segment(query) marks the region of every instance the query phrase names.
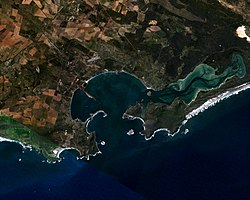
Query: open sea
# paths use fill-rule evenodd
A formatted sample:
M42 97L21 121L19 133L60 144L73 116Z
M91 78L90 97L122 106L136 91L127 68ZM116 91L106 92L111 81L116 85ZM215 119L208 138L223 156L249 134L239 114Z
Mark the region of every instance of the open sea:
M44 162L44 158L41 154L29 149L23 150L19 144L4 142L0 143L0 200L19 200L27 199L38 200L43 199L50 200L73 200L77 199L90 200L96 199L105 200L138 200L142 199L191 200L220 200L225 199L250 200L250 89L221 102L188 121L185 128L189 128L189 134L180 134L172 138L162 134L158 134L147 142L142 135L137 134L130 136L124 134L118 137L116 143L111 145L108 140L105 145L100 147L103 153L89 159L89 161L77 160L74 151L65 151L60 155L65 158L60 162L55 164ZM106 128L107 133L117 129L104 123L98 129Z

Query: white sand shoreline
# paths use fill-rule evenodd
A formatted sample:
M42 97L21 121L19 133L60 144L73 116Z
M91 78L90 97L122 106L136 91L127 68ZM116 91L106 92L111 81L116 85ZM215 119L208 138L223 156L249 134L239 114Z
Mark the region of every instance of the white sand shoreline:
M30 145L26 145L18 141L5 138L0 136L0 143L3 142L7 142L16 143L20 145L20 147L21 145L23 149L32 148Z
M245 90L250 89L250 82L248 82L231 89L229 89L223 93L218 95L218 96L208 100L200 106L192 111L186 115L186 119L184 124L190 119L195 116L202 112L203 112L207 109L215 105L221 101L230 97L234 95L236 95Z
M60 154L64 151L69 150L74 150L78 152L80 156L80 152L77 148L71 147L67 147L63 148L61 147L57 147L57 148L53 150L53 152L58 159L61 160ZM87 158L85 159L89 160L89 157L92 156L94 157L95 156L98 154L101 154L101 151L100 150L94 154L90 154L86 156L84 156L78 157L77 155L77 159L82 159Z
M203 112L209 108L226 99L231 97L231 96L239 94L239 93L248 89L250 89L250 82L248 82L233 88L229 89L215 97L208 100L200 106L189 113L185 116L185 120L183 120L182 124L181 124L176 132L172 133L171 132L168 128L162 128L156 129L152 135L148 138L144 135L145 136L145 140L149 140L153 138L157 132L159 132L163 131L167 133L167 136L173 137L174 136L180 132L182 127L192 118ZM189 129L185 129L183 132L183 134L187 134L189 131Z
M209 108L213 106L214 106L221 101L226 99L234 95L236 95L245 90L250 89L250 82L248 82L233 88L229 89L215 97L208 100L200 106L189 113L185 116L185 120L183 121L181 126L180 126L176 132L172 133L166 128L160 128L154 131L154 133L148 138L144 135L145 136L145 140L149 140L153 138L157 132L164 131L166 131L168 136L172 137L179 133L182 127L192 118L203 112ZM72 149L78 151L80 155L79 150L73 147L68 147L64 148L62 147L58 147L53 150L53 152L52 156L59 159L58 161L62 161L60 155L63 151ZM22 146L24 150L28 148L33 149L33 147L29 145L26 145L18 141L9 139L2 137L0 137L0 142L11 142L16 143ZM86 128L88 124L93 118L93 117L100 113L102 113L104 118L108 115L102 110L99 110L86 120ZM140 119L143 123L144 124L145 123L143 119L139 117L135 117L127 114L125 113L123 116L123 120L124 118L133 119ZM84 159L84 158L88 160L90 156L95 156L101 153L100 149L97 153L88 155L87 156L77 157L79 159ZM190 130L186 129L182 132L185 134ZM144 126L144 131L145 129L145 124Z

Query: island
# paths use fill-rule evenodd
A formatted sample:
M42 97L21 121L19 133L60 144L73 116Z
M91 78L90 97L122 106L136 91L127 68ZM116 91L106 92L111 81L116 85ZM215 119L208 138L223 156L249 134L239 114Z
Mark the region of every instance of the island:
M223 99L250 87L250 76L249 72L250 60L250 44L247 38L250 34L249 19L249 3L245 0L236 2L229 0L194 1L180 0L153 0L141 1L119 0L115 1L77 0L72 1L30 0L1 0L0 5L0 141L14 141L42 152L47 159L53 162L60 159L60 153L67 149L74 149L79 153L79 157L88 158L100 153L99 146L107 140L118 143L120 135L142 134L147 140L161 132L166 132L168 137L187 130L181 130L187 120ZM106 124L108 130L110 123L116 124L118 135L111 135L110 131L100 131L99 123Z

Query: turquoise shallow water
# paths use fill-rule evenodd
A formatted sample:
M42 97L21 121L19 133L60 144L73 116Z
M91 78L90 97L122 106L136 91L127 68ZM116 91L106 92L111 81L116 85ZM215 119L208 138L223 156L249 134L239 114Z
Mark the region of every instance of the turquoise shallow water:
M172 200L187 199L219 199L239 199L248 200L250 196L249 192L250 182L250 128L249 124L250 118L250 90L230 98L220 103L190 120L186 125L190 130L188 134L170 138L163 134L159 134L149 141L145 141L141 135L130 136L123 134L115 145L106 145L102 147L103 154L93 158L89 161L76 160L73 153L69 151L62 153L65 158L62 162L55 164L43 163L43 156L34 151L25 150L22 154L22 148L17 143L0 143L0 168L1 172L0 199L96 199L168 199ZM21 158L21 163L17 160Z
M92 157L89 161L77 160L75 154L71 151L65 151L61 156L65 158L59 163L53 164L45 163L42 155L34 151L24 150L17 144L4 142L0 144L0 199L92 199L120 199L167 199L171 200L188 199L249 199L250 177L250 136L249 132L250 108L250 91L246 91L220 103L190 120L185 126L191 131L185 135L180 133L174 137L170 137L163 133L156 134L154 138L147 142L139 133L143 128L142 120L121 118L129 105L134 105L139 101L147 102L162 99L167 101L171 98L181 94L185 97L195 94L193 84L199 83L199 86L211 87L210 80L204 80L200 77L190 78L187 82L175 85L170 85L167 89L160 92L147 89L145 85L135 77L124 72L118 73L111 72L100 75L89 81L85 91L77 90L72 100L72 118L79 118L84 121L93 113L101 109L107 114L100 112L89 122L87 130L97 135L98 142L105 141L105 145L100 147L102 154ZM227 69L217 81L217 75L211 85L216 86L228 76L239 72L234 69ZM130 136L126 134L131 128L136 133ZM152 92L151 96L147 95L148 91ZM205 69L212 71L211 67ZM213 73L207 73L214 77Z
M250 118L250 91L246 91L239 95L224 101L195 117L188 122L186 127L190 129L189 133L185 135L177 135L177 137L171 138L163 134L156 135L151 141L144 141L140 135L126 136L120 139L120 143L112 148L107 145L102 150L104 155L91 160L92 164L102 170L116 177L123 183L147 198L152 199L249 199L250 195L248 189L250 186L250 128L249 124Z
M218 74L217 70L206 64L201 64L195 67L193 71L188 74L184 79L180 79L168 85L161 90L148 89L138 78L125 72L105 72L93 77L88 81L87 85L83 91L77 90L73 96L71 106L73 118L81 118L85 120L84 115L95 112L101 109L107 112L112 112L112 114L122 115L130 105L134 105L138 102L144 101L145 105L149 100L156 103L159 102L167 104L171 104L177 97L184 101L187 105L194 100L200 91L206 91L215 88L217 88L227 80L235 76L241 78L245 76L246 70L243 58L238 54L233 54L231 59L231 65L226 68L223 72ZM114 114L112 110L116 110ZM93 97L92 99L89 95Z
M170 138L163 134L159 134L149 141L145 141L141 135L136 134L132 136L121 134L119 142L110 146L108 140L106 145L102 147L103 154L95 157L88 161L76 160L74 154L69 151L64 153L65 160L56 164L43 163L43 155L27 150L23 153L19 145L12 143L0 143L0 166L1 172L0 199L102 199L168 199L172 200L187 199L238 199L249 199L250 175L250 128L249 124L250 118L250 92L249 90L220 103L190 120L186 126L191 130L188 134ZM17 160L22 157L21 163Z
M102 73L90 79L87 84L84 90L77 89L73 95L71 103L71 115L73 119L79 118L80 120L85 121L98 111L102 111L104 114L99 113L91 118L91 123L87 123L87 129L90 132L96 133L98 138L104 140L110 140L119 141L119 135L128 132L131 128L136 133L141 132L143 129L137 127L143 127L142 121L138 120L134 120L124 119L124 115L130 106L134 106L140 102L143 106L143 110L145 111L149 102L160 103L170 105L177 97L187 105L197 98L197 94L201 91L205 91L220 87L224 83L229 79L235 76L241 78L246 74L245 65L242 57L238 54L233 54L232 56L231 65L226 68L223 72L219 73L211 66L204 64L199 65L183 79L178 80L166 86L160 90L156 90L145 86L140 79L128 73L122 71L120 72L114 71ZM94 130L96 129L100 129L98 124L103 125L102 130ZM92 130L88 126L92 124ZM114 130L107 130L111 128Z
M157 91L152 90L151 101L155 102L159 102L167 104L171 104L178 96L184 103L188 104L195 100L197 96L200 91L208 91L208 90L220 87L225 81L235 76L239 78L244 77L246 73L245 66L243 59L239 54L232 54L232 61L231 65L226 68L222 73L218 74L216 69L210 66L205 64L201 64L195 67L195 69L183 79L177 81L168 85L164 89Z

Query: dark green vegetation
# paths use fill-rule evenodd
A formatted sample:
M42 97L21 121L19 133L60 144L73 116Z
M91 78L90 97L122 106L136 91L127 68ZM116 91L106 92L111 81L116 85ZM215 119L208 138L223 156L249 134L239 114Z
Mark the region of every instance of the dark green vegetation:
M73 96L71 104L71 114L73 119L78 118L85 122L93 114L100 110L105 112L108 116L109 120L113 124L119 124L119 120L123 118L125 113L129 107L134 106L138 103L140 103L144 106L141 108L142 112L140 117L144 118L145 113L147 113L147 106L150 102L157 103L161 103L167 105L171 105L178 97L186 106L196 99L197 96L200 91L209 91L218 88L225 83L226 80L236 76L239 78L243 78L247 72L242 57L238 54L232 54L232 64L226 68L223 73L217 75L215 69L209 65L203 64L198 65L185 79L181 79L175 82L170 84L161 90L147 89L145 85L136 77L124 72L106 72L98 75L89 80L84 90L85 91L76 90ZM150 137L157 128L170 128L162 122L161 127L157 127L156 124L147 131L148 124L146 124L146 130L144 130L146 137ZM173 126L175 131L178 127L174 124L177 123L173 121L169 124L172 129ZM184 107L180 106L176 111L184 114ZM160 113L171 113L168 109L164 111L164 108ZM162 116L156 115L157 119L164 117ZM183 116L177 121L184 120ZM96 116L91 119L91 120L95 120ZM169 117L166 119L170 119L170 115Z
M0 137L7 138L7 139L16 141L28 146L35 148L37 150L42 152L45 157L49 161L56 161L60 158L57 158L53 151L57 146L46 138L39 135L33 131L21 124L9 117L0 114Z
M232 9L225 4L226 0L194 0L190 0L108 1L92 1L78 0L44 1L0 0L0 111L12 117L41 136L46 138L57 146L65 148L73 147L79 150L81 156L95 154L98 150L94 135L90 135L84 130L85 124L71 118L69 111L70 103L73 92L77 89L84 89L87 80L107 71L125 71L139 78L143 84L153 89L146 109L142 113L140 102L126 111L133 116L143 116L147 130L151 133L158 128L167 127L172 131L179 127L186 114L198 107L206 101L228 89L250 81L249 70L250 62L249 43L244 39L237 37L235 30L242 25L248 25L248 20L247 4L234 2L236 7ZM246 66L246 75L242 79L237 78L237 66L231 63L231 58L233 53L241 54ZM200 79L200 70L206 72ZM90 111L93 113L101 107ZM202 63L202 67L194 68ZM124 94L116 94L123 98ZM91 99L91 103L96 102Z
M162 90L156 91L152 90L150 97L151 100L156 103L160 103L171 104L178 96L185 104L189 104L196 99L197 96L200 91L206 91L220 87L226 80L236 76L240 78L244 77L246 73L245 65L242 57L237 54L233 54L232 59L232 64L223 71L223 73L216 75L216 69L210 66L205 64L201 64L196 67L192 72L189 73L185 79L181 79L175 82L170 84Z

